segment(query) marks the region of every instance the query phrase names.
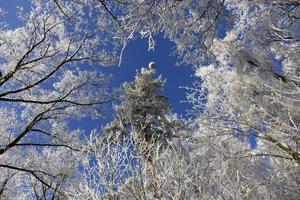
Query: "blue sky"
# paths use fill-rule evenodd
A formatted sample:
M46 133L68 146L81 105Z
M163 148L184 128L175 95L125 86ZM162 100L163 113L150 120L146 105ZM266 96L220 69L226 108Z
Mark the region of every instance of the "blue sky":
M191 109L191 104L180 102L185 100L185 90L178 87L183 86L187 86L191 85L193 81L197 79L197 78L193 76L193 71L191 66L177 66L175 65L178 60L175 56L171 56L173 44L160 35L156 37L157 45L154 51L148 51L148 46L147 39L139 39L131 42L125 50L121 66L99 67L100 70L108 74L112 74L113 78L111 82L111 86L116 88L121 86L125 81L129 82L133 81L137 70L138 70L142 67L147 67L149 62L154 61L157 66L157 75L162 74L163 78L166 79L165 95L169 97L169 101L173 109L173 112L179 115L186 115L186 110ZM83 128L88 131L89 131L95 128L99 128L109 122L112 119L108 118L99 120L85 119L78 122L72 123L72 126L76 124L77 128Z
M134 78L136 70L142 67L147 67L150 61L154 61L157 66L157 75L162 74L163 78L167 80L166 84L165 93L169 98L173 111L179 114L184 114L186 109L192 107L186 103L182 103L179 101L185 100L185 89L179 89L180 86L186 86L190 85L195 78L193 75L193 71L191 66L175 66L175 63L178 61L175 56L171 56L172 52L173 44L162 37L162 35L156 36L157 45L155 51L148 51L148 46L146 38L142 40L140 39L132 42L126 47L124 55L123 62L120 67L112 67L103 70L106 72L112 73L114 77L113 85L119 85L125 81L132 81Z

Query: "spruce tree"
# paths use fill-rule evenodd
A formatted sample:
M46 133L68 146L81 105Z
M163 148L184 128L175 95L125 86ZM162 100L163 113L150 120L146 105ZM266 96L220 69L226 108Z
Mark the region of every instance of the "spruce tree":
M143 154L148 161L151 160L151 149L158 146L162 147L166 146L168 142L172 137L174 128L180 126L180 121L171 117L171 108L168 102L168 98L163 95L165 83L161 75L155 78L156 71L154 63L150 62L148 68L143 68L139 71L137 73L133 82L125 83L123 86L124 92L121 98L121 104L115 107L116 116L114 120L105 127L105 132L109 135L111 139L120 141L125 138L129 138L132 139L135 147L135 151L139 154Z

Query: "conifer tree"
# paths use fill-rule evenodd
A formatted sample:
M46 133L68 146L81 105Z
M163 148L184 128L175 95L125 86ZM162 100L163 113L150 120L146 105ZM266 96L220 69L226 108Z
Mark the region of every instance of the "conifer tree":
M167 146L167 141L171 139L174 131L174 128L180 126L180 122L176 119L172 119L171 114L171 108L168 102L168 98L163 94L165 83L161 76L155 77L156 70L153 62L150 62L148 68L142 68L140 72L137 72L134 81L123 85L124 93L121 97L121 105L115 107L116 115L115 119L105 127L105 132L110 134L111 139L117 140L124 139L124 137L130 138L134 141L135 149L138 154L143 154L151 162L150 154L150 148L158 145L163 146Z

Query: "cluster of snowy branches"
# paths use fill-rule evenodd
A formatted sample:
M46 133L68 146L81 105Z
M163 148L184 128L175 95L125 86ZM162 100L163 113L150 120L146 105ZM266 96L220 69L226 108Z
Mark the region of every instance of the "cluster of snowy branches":
M212 199L300 199L300 132L300 58L300 2L288 0L202 0L113 0L109 1L101 0L33 0L28 3L28 8L20 9L18 17L22 25L13 29L4 22L0 25L0 199ZM122 93L117 99L108 88L109 77L95 67L121 63L124 49L131 40L138 38L148 38L149 50L155 50L155 36L161 34L175 44L175 52L178 56L180 64L190 64L199 80L187 88L187 101L191 103L193 119L182 119L172 112L168 99L163 93L165 81L161 76L157 76L155 64L150 63L148 68L143 68L137 73L134 81L122 84ZM69 121L103 117L112 101L115 118L102 129L87 133L83 130L70 128Z

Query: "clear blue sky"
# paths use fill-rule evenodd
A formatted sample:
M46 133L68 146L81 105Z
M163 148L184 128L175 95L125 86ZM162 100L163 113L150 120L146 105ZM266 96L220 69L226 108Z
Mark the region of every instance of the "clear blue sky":
M157 36L157 45L155 51L148 51L148 45L146 39L142 40L141 39L134 41L129 44L125 50L123 57L123 61L121 66L104 67L100 67L99 70L109 74L113 74L113 79L111 82L111 87L118 87L126 81L128 82L133 81L137 70L138 70L142 67L147 67L150 61L154 61L157 66L157 75L161 74L166 81L165 95L169 97L169 101L172 107L174 112L180 115L185 115L187 109L191 109L191 105L187 103L182 103L181 101L185 100L185 90L178 87L183 86L190 86L194 80L197 80L193 75L193 71L191 66L175 66L175 63L178 61L175 56L171 56L173 44L165 39L161 36ZM110 119L98 120L86 119L81 121L81 123L76 122L77 126L83 126L86 130L90 130L94 128L99 127L98 128L110 121Z
M175 56L171 56L172 52L173 44L165 39L161 35L156 37L157 45L155 51L148 51L148 45L146 39L142 40L141 39L134 41L129 44L125 50L123 61L120 67L112 67L108 69L103 70L113 74L115 78L113 81L113 85L119 85L125 81L132 81L134 78L136 70L142 67L147 67L150 61L154 61L157 66L157 75L162 74L163 78L167 80L166 84L165 93L169 98L169 99L174 111L179 114L184 114L186 109L191 107L186 103L182 103L179 101L185 100L185 89L179 89L180 86L186 86L191 85L192 81L194 80L192 68L189 66L175 66L175 63L178 61Z

